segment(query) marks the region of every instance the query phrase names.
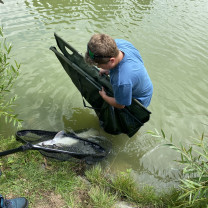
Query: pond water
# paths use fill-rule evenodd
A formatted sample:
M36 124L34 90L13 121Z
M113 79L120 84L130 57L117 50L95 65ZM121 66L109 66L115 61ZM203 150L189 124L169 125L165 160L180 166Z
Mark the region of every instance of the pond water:
M110 166L112 171L132 169L132 174L138 183L144 183L153 185L160 189L175 185L179 175L178 165L172 161L177 157L176 153L165 147L160 146L161 142L146 133L148 130L163 129L168 137L172 134L175 142L189 143L191 137L198 137L204 132L207 136L208 117L207 108L208 98L207 94L208 76L208 0L202 0L172 0L168 1L152 0L104 0L25 0L5 0L4 4L0 4L0 22L4 27L4 32L8 42L12 42L14 58L21 64L21 72L12 92L19 96L14 110L19 114L19 118L24 120L22 129L39 129L57 131L64 130L68 131L91 128L92 133L104 136L112 142L112 150L109 157L103 162L103 166ZM130 139L124 134L115 136L105 133L99 126L98 119L92 110L84 108L81 96L63 69L53 52L49 50L49 46L55 46L54 31L60 36L78 50L81 54L85 53L87 42L93 33L106 33L115 38L121 38L130 41L139 49L154 86L154 93L151 104L148 108L152 113L150 121L143 126L139 132ZM0 129L6 137L16 130L11 127L7 127L2 122Z

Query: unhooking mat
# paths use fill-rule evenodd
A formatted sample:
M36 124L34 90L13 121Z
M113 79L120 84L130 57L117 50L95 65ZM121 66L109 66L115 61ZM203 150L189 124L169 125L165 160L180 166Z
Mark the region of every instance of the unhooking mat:
M74 48L61 38L55 33L54 35L58 46L61 52L59 52L54 46L50 47L50 48L55 54L62 65L66 72L70 77L72 81L79 91L84 98L83 100L84 106L87 107L84 101L84 99L90 104L92 109L94 109L99 119L100 123L103 128L107 133L116 135L122 133L127 134L130 138L138 131L143 124L149 120L151 112L147 109L137 100L133 98L131 106L127 106L123 109L114 108L103 100L99 93L99 91L103 86L108 96L113 96L113 90L110 82L110 78L106 75L100 76L99 71L95 66L91 66L86 63L83 56L77 52Z

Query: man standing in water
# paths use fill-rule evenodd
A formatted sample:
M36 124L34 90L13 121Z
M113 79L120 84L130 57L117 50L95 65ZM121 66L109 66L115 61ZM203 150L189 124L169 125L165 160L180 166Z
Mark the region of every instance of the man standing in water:
M100 74L110 74L110 81L113 87L114 97L109 97L105 91L103 87L99 92L103 99L112 106L116 107L121 109L127 106L131 105L132 97L136 99L146 107L148 107L150 103L152 96L153 90L153 86L149 76L143 63L142 59L138 50L129 42L125 40L119 39L113 39L109 36L105 34L94 34L91 38L87 46L87 51L85 57L86 62L92 65L96 65L100 70Z

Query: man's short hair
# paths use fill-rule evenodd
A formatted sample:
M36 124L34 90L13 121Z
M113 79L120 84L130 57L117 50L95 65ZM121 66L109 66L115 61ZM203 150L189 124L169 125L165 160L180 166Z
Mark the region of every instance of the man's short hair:
M87 51L85 55L85 61L91 65L102 64L108 63L111 57L116 57L119 53L115 40L108 35L104 34L94 34L91 38L87 45Z

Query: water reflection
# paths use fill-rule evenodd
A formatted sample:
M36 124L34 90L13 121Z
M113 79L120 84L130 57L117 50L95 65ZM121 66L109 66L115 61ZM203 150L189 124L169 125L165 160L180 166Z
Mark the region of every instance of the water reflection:
M125 0L119 1L118 0L114 1L109 0L105 1L99 0L100 1L80 0L64 1L66 0L59 1L55 0L51 1L43 1L33 0L32 2L28 1L25 2L26 6L31 9L30 12L33 13L33 8L39 13L39 17L47 26L53 24L66 24L71 25L75 23L74 29L78 27L79 24L81 24L85 27L94 28L95 30L102 29L108 27L114 27L119 30L122 25L128 30L130 26L137 25L139 21L141 21L144 15L149 12L152 7L152 0L142 0L138 1L134 0L129 1Z
M72 109L71 110L71 115L64 114L62 117L62 120L64 125L64 129L69 131L72 130L76 131L75 130L91 128L93 127L95 129L99 130L99 124L98 119L94 112L94 111L88 109L80 108L74 108ZM87 118L87 120L85 119L82 118Z

